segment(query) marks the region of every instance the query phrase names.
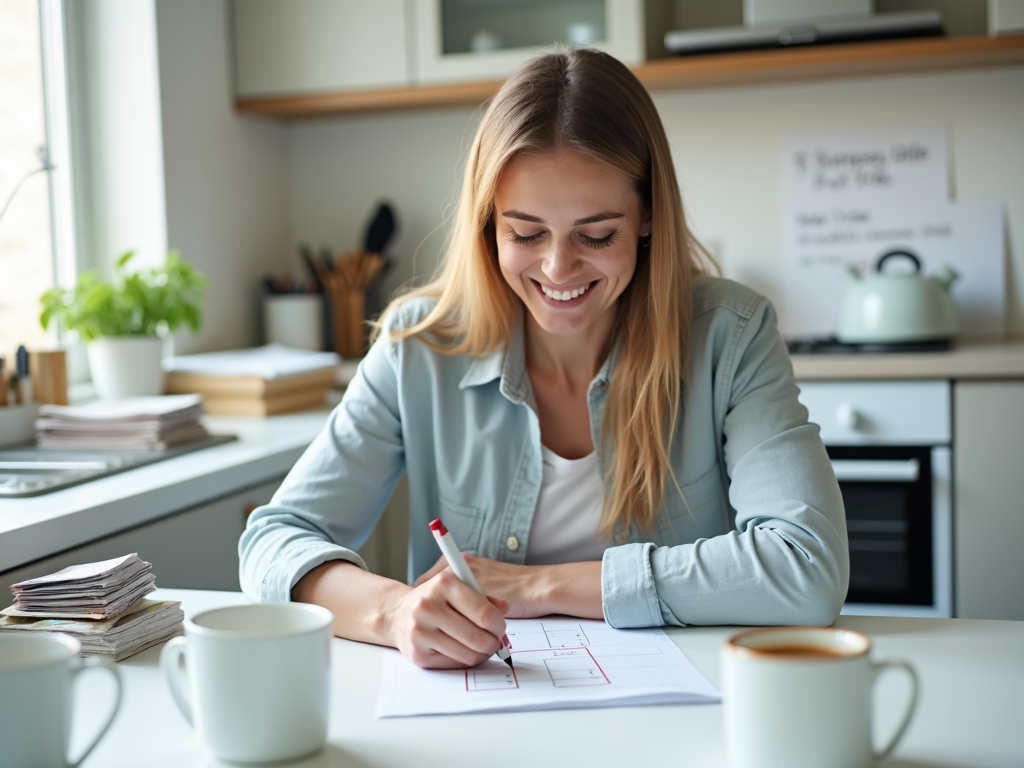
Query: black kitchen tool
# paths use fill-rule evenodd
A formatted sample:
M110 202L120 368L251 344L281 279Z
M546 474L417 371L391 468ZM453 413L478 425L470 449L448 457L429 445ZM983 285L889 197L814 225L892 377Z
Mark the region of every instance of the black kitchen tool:
M315 287L318 293L322 293L324 288L312 249L303 242L298 247L300 259L304 267Z
M17 349L16 354L16 370L18 378L21 379L29 376L29 353L24 345L20 345Z
M396 221L393 210L388 203L380 203L373 218L368 226L364 240L363 248L368 252L382 254L388 243L396 230Z
M331 248L327 246L322 246L320 252L321 263L322 263L328 272L335 272L335 260Z

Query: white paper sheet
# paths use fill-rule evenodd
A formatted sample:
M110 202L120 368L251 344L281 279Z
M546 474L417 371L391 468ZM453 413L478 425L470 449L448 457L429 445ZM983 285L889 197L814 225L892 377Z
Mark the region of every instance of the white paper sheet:
M813 211L864 202L898 206L917 202L941 203L949 200L949 182L947 133L945 127L933 125L837 132L800 133L787 136L784 151L784 192L787 212Z
M259 376L269 380L307 373L337 366L340 361L339 356L332 352L315 352L297 349L274 343L260 347L171 357L162 362L165 371L217 376Z
M514 671L496 657L469 670L425 670L415 667L397 651L388 651L384 658L381 689L376 714L379 718L421 715L559 709L669 703L718 703L721 694L698 672L671 639L660 629L616 630L601 621L546 619L507 621L507 632L512 645Z

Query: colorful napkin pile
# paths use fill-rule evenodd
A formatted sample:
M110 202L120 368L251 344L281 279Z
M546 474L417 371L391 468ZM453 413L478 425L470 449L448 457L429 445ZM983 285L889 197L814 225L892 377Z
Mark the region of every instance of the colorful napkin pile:
M0 632L56 631L71 635L82 641L82 655L96 655L118 661L181 633L184 615L178 602L149 600L144 597L156 587L151 563L140 560L135 553L110 560L68 567L56 573L13 584L14 604L0 612Z

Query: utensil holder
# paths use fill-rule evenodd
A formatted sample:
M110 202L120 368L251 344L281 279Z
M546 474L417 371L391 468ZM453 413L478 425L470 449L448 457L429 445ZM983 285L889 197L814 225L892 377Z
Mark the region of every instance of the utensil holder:
M318 294L287 294L269 295L264 297L264 324L267 343L276 343L295 348L321 352L324 348L323 333L323 310L322 297Z
M344 358L357 358L362 356L366 350L367 336L365 318L365 292L353 289L340 288L330 293L331 302L333 341L334 351Z

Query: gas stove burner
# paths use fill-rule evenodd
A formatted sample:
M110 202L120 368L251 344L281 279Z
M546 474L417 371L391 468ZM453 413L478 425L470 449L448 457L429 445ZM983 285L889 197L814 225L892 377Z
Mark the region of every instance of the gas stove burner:
M841 342L835 336L792 338L785 340L790 354L891 354L948 351L952 346L951 340L947 339L894 343L849 344Z

